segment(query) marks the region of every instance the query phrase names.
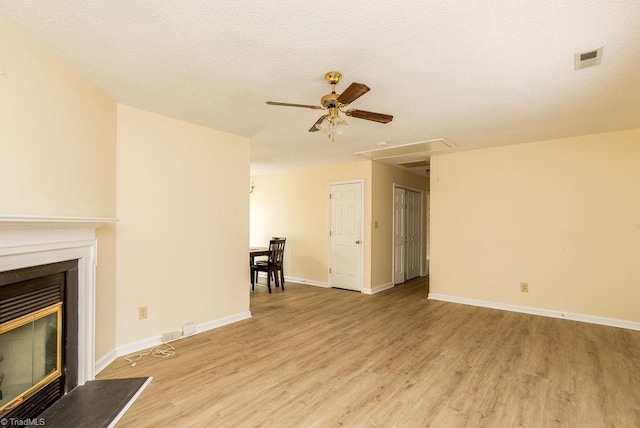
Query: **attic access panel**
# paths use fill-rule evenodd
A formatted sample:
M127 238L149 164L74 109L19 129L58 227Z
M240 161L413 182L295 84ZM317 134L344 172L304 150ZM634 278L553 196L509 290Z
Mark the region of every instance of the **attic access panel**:
M406 162L414 160L423 160L435 152L438 152L453 149L454 147L452 143L444 139L436 139L426 141L384 148L370 151L365 151L354 154L365 157L371 160L387 161L385 163L399 164L401 162Z

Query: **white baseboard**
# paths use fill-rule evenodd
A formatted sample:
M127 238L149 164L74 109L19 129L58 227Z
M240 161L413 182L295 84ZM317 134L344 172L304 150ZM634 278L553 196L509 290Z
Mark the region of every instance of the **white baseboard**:
M159 335L120 346L109 352L98 360L95 365L95 373L96 375L119 357L128 355L150 348L157 346L163 343L161 340L161 335ZM248 311L226 317L200 323L196 325L196 334L201 333L230 324L250 318L252 314ZM180 337L175 341L194 336L194 334Z
M310 285L319 287L324 288L331 288L330 284L326 282L315 281L302 278L291 277L285 276L285 282L290 282L305 285ZM375 294L380 292L394 287L393 283L388 283L371 289L363 288L361 292L364 294L370 295ZM259 277L266 278L266 273L259 273ZM265 284L259 284L262 286Z
M390 289L394 287L394 284L390 282L390 283L385 284L375 287L369 289L367 288L363 288L362 293L364 294L371 295Z
M95 366L95 374L99 373L110 364L117 358L117 355L115 349L112 349L105 355L96 361Z
M330 288L329 284L325 282L310 280L302 278L290 277L285 275L285 282L291 282L299 284L316 286L324 288ZM266 279L266 272L258 272L258 277ZM265 285L263 284L259 284L260 286Z
M289 281L295 283L306 285L310 285L325 288L330 288L330 285L328 283L324 282L317 281L300 278L289 277L285 276L285 281Z
M314 281L300 278L288 277L285 276L285 280L288 281L304 285L310 285L319 287L324 288L331 288L330 284L326 282ZM363 288L361 292L364 294L370 295L375 294L380 292L394 287L393 283L388 283L371 289Z
M209 321L196 325L196 334L201 333L217 328L250 318L252 317L251 313L249 311L237 314L223 318L218 319ZM184 337L189 337L188 335Z
M515 305L497 302L474 299L433 293L429 293L428 299L469 305L508 311L570 320L582 322L640 331L640 322L631 321L567 312L531 307Z

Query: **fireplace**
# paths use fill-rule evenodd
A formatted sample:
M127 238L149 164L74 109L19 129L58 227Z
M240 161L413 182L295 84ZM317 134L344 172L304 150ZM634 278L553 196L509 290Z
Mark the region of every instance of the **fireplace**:
M108 223L113 223L115 219L19 216L0 216L0 350L4 355L0 367L0 373L5 373L1 388L3 397L0 401L0 411L5 417L8 413L29 410L28 400L37 395L60 395L95 378L94 332L95 328L95 284L97 244L94 230ZM14 298L21 299L19 290L27 288L31 293L40 294L35 303L22 301L18 308L30 307L30 314L21 312L15 313L4 309L3 304ZM1 350L20 343L20 352L25 352L30 340L33 347L32 359L22 363L19 369L15 367L17 355ZM29 370L32 381L25 381Z
M73 260L9 271L0 272L0 417L22 419L33 418L77 385L77 350L78 339L77 308L78 260Z

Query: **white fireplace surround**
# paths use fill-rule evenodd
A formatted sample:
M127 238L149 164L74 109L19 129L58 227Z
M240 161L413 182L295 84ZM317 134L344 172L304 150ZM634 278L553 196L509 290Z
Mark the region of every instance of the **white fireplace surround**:
M98 227L117 221L111 218L18 216L0 215L0 272L69 260L78 259L78 386L95 378L95 281L97 246L95 231Z

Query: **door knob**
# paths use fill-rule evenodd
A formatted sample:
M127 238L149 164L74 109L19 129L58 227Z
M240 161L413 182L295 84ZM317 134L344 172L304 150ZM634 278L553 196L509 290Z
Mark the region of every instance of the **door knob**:
M360 240L356 240L355 244L356 242L356 244L360 244Z

